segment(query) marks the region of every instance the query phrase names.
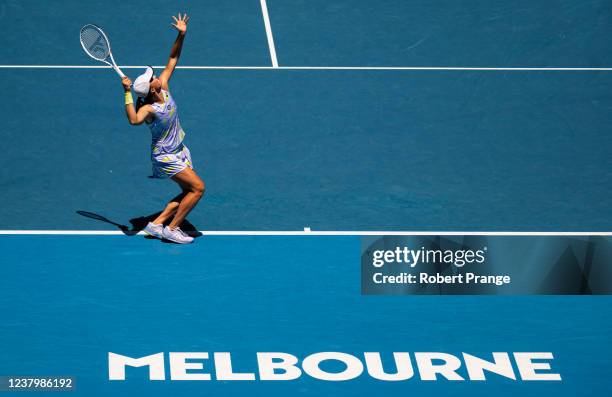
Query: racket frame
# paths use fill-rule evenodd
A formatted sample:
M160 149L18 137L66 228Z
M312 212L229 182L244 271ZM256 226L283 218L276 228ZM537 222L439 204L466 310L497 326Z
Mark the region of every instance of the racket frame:
M96 60L104 63L112 67L122 79L125 75L118 66L117 66L112 54L112 49L110 43L110 41L106 35L102 28L94 24L86 24L80 29L80 33L87 27L91 26L98 30L102 35L108 45L109 50L109 54L106 58L102 60L91 55L89 51L85 46L80 36L79 40L83 49L88 56ZM108 58L110 58L110 62L107 61Z

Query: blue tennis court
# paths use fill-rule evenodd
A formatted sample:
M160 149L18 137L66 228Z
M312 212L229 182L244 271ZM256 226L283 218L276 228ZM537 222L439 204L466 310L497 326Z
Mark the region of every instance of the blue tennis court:
M370 297L359 294L359 235L282 235L288 231L395 232L399 231L534 232L610 232L612 216L612 4L608 1L457 1L267 0L273 44L268 39L260 0L209 1L53 2L0 0L0 75L7 98L0 137L4 145L0 175L0 245L5 253L0 282L0 375L69 375L78 378L77 396L172 395L386 395L428 393L439 395L592 395L610 391L609 339L612 328L609 296L579 297ZM560 383L514 383L496 379L488 383L416 382L389 384L366 379L330 384L302 377L298 382L193 383L107 380L107 352L116 350L135 357L165 351L232 351L236 367L248 368L257 351L285 351L303 355L319 351L437 351L553 351L564 380ZM196 169L208 186L203 200L188 217L189 228L204 232L191 247L166 244L137 234L178 190L174 183L150 178L150 135L146 126L132 127L126 122L120 78L85 55L76 36L83 23L97 23L109 34L114 58L133 79L148 65L164 66L175 34L169 23L178 11L191 15L183 52L171 84Z

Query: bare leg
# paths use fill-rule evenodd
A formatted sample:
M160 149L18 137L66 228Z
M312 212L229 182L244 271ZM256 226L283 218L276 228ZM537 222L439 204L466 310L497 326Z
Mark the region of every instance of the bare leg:
M185 196L187 192L183 190L183 192L170 200L163 211L160 213L156 219L152 221L153 224L160 225L164 223L175 214L178 208L181 201Z
M205 190L205 184L197 174L191 168L187 168L172 177L173 180L179 184L185 193L179 204L173 219L168 226L172 229L178 227L189 213L195 206L201 198Z

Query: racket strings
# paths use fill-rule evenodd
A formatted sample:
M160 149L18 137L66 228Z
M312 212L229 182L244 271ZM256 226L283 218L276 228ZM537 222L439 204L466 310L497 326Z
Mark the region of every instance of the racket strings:
M93 26L89 25L82 28L80 34L80 39L84 49L89 55L98 60L103 61L110 55L110 47L107 40L100 30Z

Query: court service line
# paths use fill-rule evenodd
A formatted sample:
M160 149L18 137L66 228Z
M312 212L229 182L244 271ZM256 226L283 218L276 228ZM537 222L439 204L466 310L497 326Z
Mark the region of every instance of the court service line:
M278 64L275 47L274 41L272 33L270 21L267 7L266 0L260 0L262 11L267 38L272 64L274 68L278 68Z
M444 67L424 66L420 67L402 66L395 67L377 66L278 66L274 53L273 63L277 66L177 66L176 69L191 70L298 70L306 71L311 70L351 71L493 71L520 71L565 72L608 72L612 71L612 67L598 67L594 68L576 67ZM14 65L7 64L0 65L0 69L111 69L111 67L104 65L40 65L32 64ZM123 65L119 68L126 69L144 69L146 65ZM158 65L153 67L157 69L162 69L166 66Z
M199 232L205 236L209 235L224 236L612 236L612 232L571 232L549 231L545 232L539 231L309 231L305 230L295 231L208 231L204 230ZM0 230L0 235L122 235L126 233L118 230ZM138 235L143 235L143 232L139 232Z

